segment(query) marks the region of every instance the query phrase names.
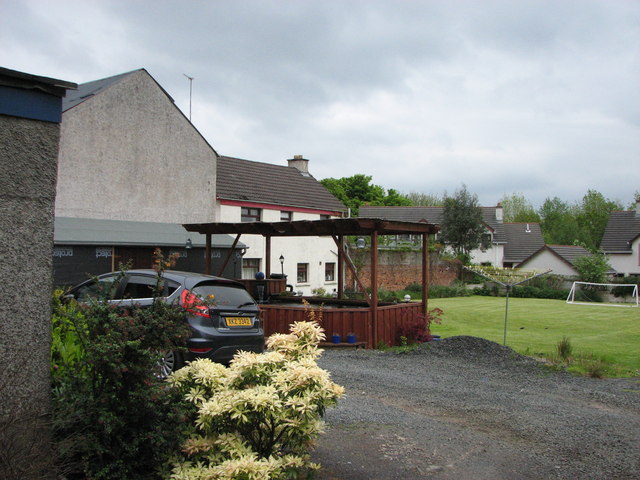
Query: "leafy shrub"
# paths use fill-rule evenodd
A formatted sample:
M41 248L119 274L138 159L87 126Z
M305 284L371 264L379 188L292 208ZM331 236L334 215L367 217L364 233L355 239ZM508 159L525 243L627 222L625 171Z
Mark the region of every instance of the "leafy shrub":
M432 339L430 328L433 323L440 324L443 311L439 307L428 311L426 316L422 315L418 316L418 318L410 322L406 322L400 325L396 332L396 345L408 345L427 342Z
M528 285L523 285L521 286L515 286L511 289L510 294L511 297L520 298L531 298L554 299L565 300L570 292L566 289L558 289L546 287L539 287ZM481 288L472 291L473 295L490 296L506 296L506 289L493 284L487 283Z
M421 293L422 291L422 284L415 282L409 284L405 287L405 291L410 292L417 293Z
M85 305L72 302L66 306L54 301L54 347L52 351L53 377L54 433L60 456L59 462L64 464L67 478L118 479L142 479L159 478L162 467L180 446L185 414L180 395L155 376L162 351L173 350L190 335L183 308L156 300L151 307L144 309L134 307L126 310L98 301ZM157 253L158 281L165 263L161 253Z
M333 405L344 392L343 388L330 381L329 374L317 366L316 361L320 353L316 345L326 337L316 321L293 323L290 334L274 334L267 341L268 353L239 352L228 368L205 360L198 360L171 375L170 380L193 406L193 423L192 434L183 447L185 457L175 463L171 478L178 480L191 480L207 478L226 479L281 479L296 478L307 470L319 467L309 461L308 447L322 430L322 417L327 407Z
M429 286L429 298L438 298L459 297L470 296L473 294L473 290L468 289L462 284L455 284L450 286L433 285Z
M622 297L631 296L633 292L634 287L629 287L617 286L612 288L611 292L616 298ZM620 279L616 281L616 283L627 284L631 284L640 285L640 276L636 276L632 275Z

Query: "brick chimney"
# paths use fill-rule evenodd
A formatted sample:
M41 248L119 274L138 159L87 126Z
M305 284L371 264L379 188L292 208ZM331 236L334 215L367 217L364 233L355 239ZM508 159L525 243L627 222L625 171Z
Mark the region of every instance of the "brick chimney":
M636 216L640 216L640 197L639 195L636 199L636 203L635 214Z
M294 155L293 159L288 159L287 161L289 167L294 167L303 174L309 174L308 168L308 164L309 160L304 158L303 159L303 155Z

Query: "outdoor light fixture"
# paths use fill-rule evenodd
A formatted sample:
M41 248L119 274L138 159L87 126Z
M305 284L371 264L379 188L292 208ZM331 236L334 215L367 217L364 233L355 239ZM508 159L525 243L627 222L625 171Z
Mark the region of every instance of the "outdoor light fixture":
M359 237L356 241L356 247L360 249L361 249L365 248L366 244L366 242L364 238L363 237Z
M284 262L284 256L281 254L279 258L279 260L281 264L281 274L284 276L283 266Z
M192 249L193 245L192 240L189 238L186 240L185 249Z

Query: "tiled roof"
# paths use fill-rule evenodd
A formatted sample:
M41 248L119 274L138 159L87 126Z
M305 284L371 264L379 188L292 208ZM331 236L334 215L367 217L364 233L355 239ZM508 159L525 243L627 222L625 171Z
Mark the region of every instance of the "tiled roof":
M573 266L576 259L580 257L587 256L591 256L592 254L590 251L581 246L565 245L546 245L546 248L550 250L567 262Z
M333 212L343 212L347 208L310 174L304 174L294 167L277 165L229 157L223 155L217 159L217 199L254 203L261 203L282 207L305 208Z
M378 218L397 221L417 222L421 220L425 220L429 223L439 225L441 224L444 207L438 206L366 206L364 205L359 207L359 217L366 218ZM496 220L496 207L481 207L483 220L486 226L493 231L494 243L503 243L507 240L506 237L503 223Z
M544 245L521 261L520 265L544 251L548 251L553 254L572 267L574 267L574 261L580 257L593 255L590 251L581 246L565 245Z
M633 210L631 211L617 211L611 212L609 218L600 246L601 250L606 253L631 253L631 244L640 234L640 214Z
M144 69L139 69L110 77L85 83L79 85L77 90L71 91L63 98L62 110L66 111L72 108L120 81L128 76Z
M539 223L505 223L504 226L507 242L504 248L504 257L502 261L512 263L520 263L544 246L544 240Z

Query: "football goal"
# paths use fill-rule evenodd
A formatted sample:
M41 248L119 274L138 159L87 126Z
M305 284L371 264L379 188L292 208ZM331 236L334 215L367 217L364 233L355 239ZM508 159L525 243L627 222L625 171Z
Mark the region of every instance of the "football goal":
M639 307L638 294L638 284L615 284L595 283L574 281L566 301L566 303L584 305L610 306L623 307Z

